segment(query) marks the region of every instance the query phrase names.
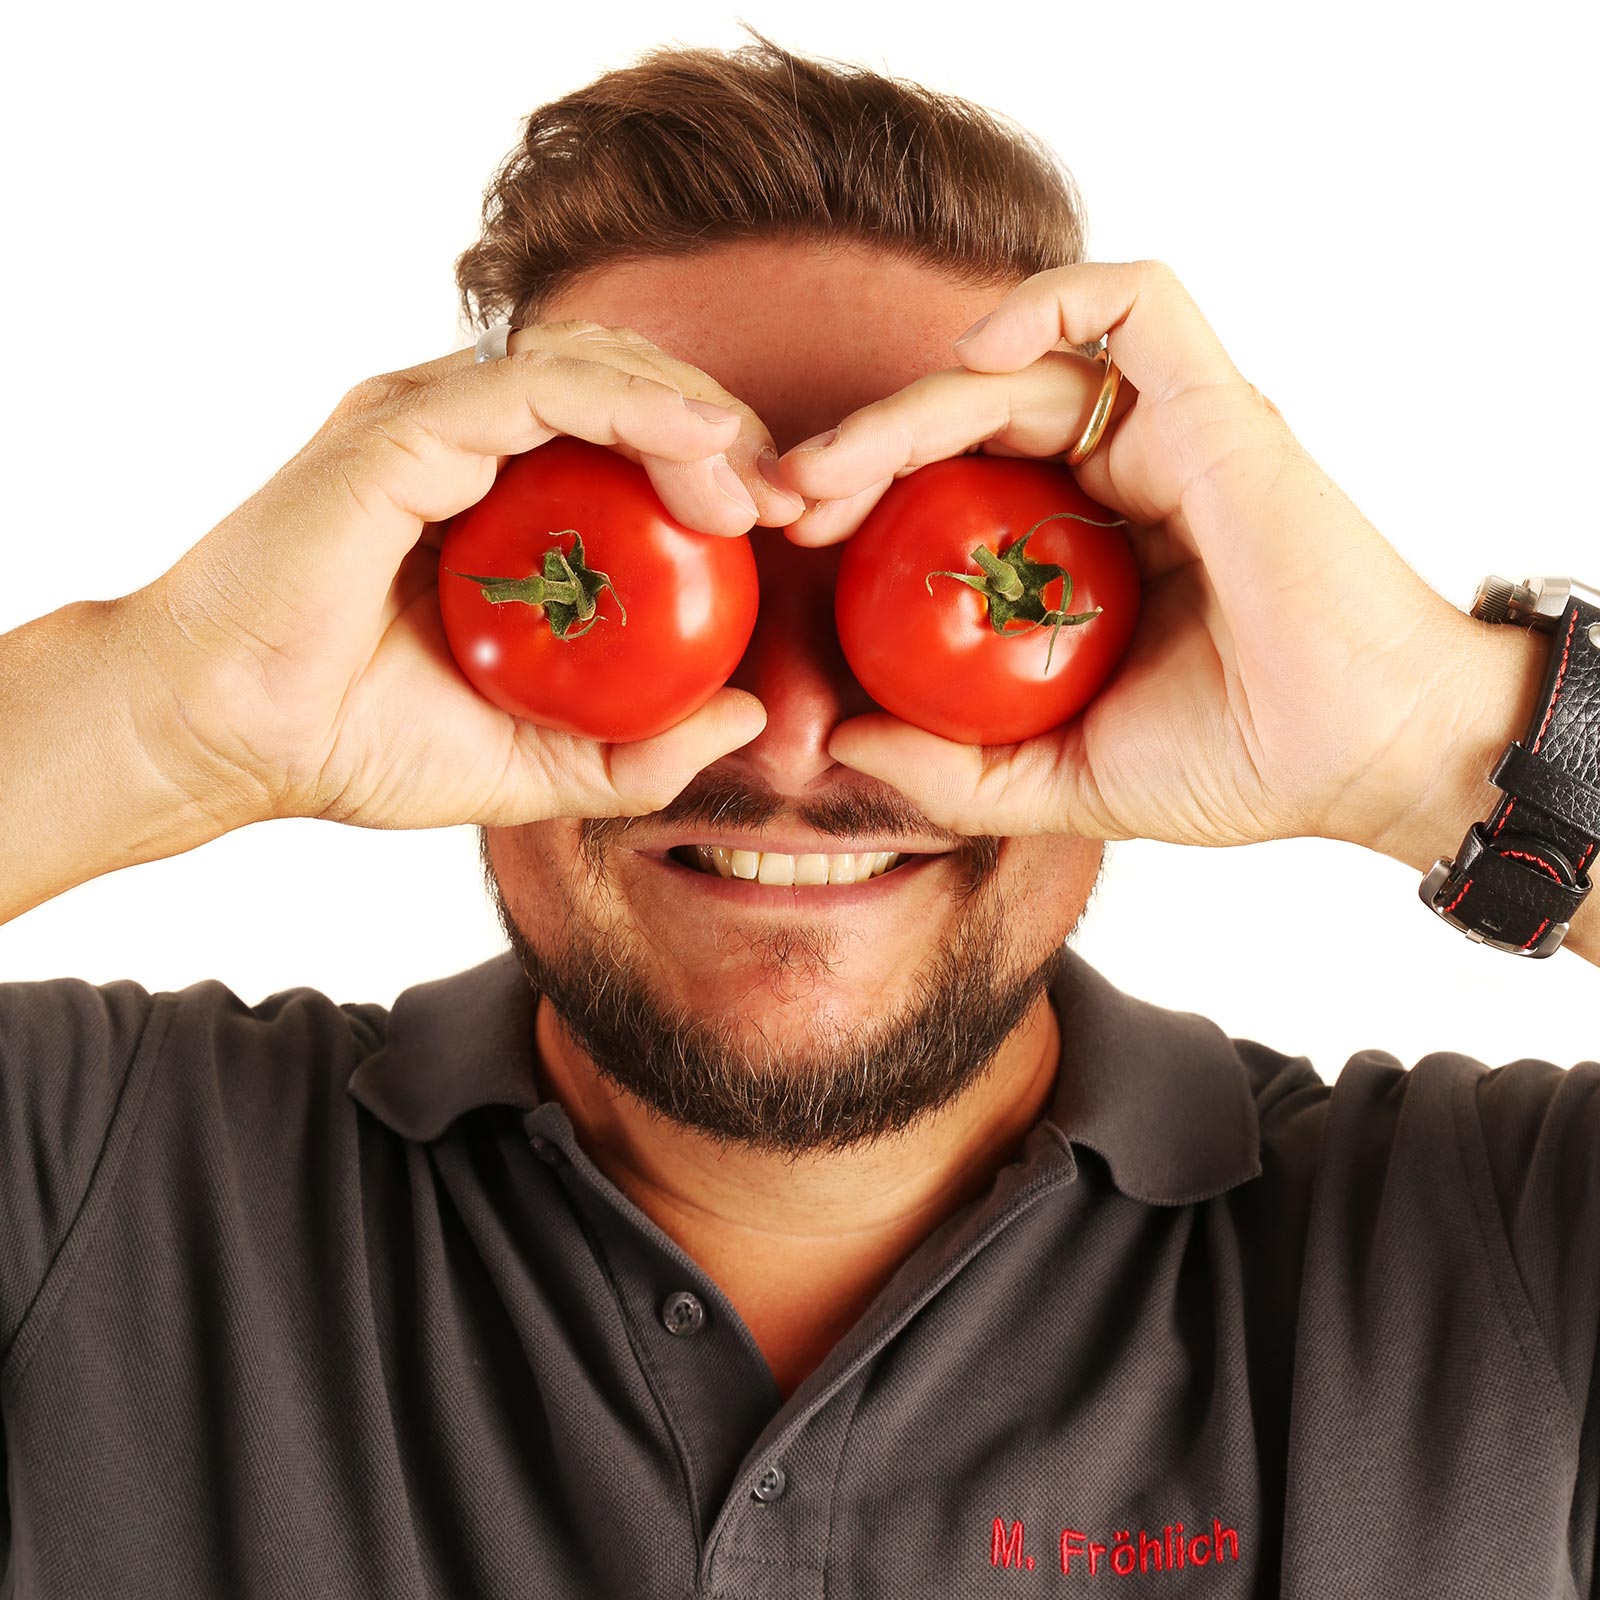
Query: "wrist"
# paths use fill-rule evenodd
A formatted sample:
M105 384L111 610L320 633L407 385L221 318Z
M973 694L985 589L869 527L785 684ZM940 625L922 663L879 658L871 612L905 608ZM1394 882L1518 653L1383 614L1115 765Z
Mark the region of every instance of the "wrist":
M1483 622L1465 613L1456 613L1433 659L1440 663L1389 775L1391 801L1368 830L1351 838L1426 875L1441 857L1456 857L1471 826L1489 819L1505 796L1489 777L1511 742L1524 740L1543 699L1550 662L1550 636L1528 628ZM1592 962L1600 959L1600 897L1590 897L1572 914L1562 947Z
M173 839L173 848L154 849L149 859L174 854L254 822L268 820L277 815L267 791L200 735L202 725L214 720L216 706L234 704L216 682L213 655L174 642L174 618L148 587L97 606L103 651L117 704L125 711L130 746L144 766L148 793L160 796L160 822L151 846Z
M189 787L177 763L167 764L157 709L172 692L156 682L124 600L71 603L0 637L0 774L5 774L0 819L0 923L8 920L80 884L119 868L182 853L253 819L242 796L214 782Z
M1430 647L1432 667L1416 712L1386 776L1386 804L1370 812L1365 832L1351 840L1425 873L1441 855L1453 854L1471 825L1488 817L1502 794L1488 777L1509 743L1523 737L1538 705L1549 655L1549 636L1530 629L1481 621L1463 612L1455 612Z

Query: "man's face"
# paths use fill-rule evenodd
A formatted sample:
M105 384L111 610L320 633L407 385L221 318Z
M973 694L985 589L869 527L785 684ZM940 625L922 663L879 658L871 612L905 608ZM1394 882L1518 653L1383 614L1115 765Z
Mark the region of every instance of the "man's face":
M966 840L936 828L897 791L832 762L828 735L844 718L879 709L849 672L833 628L833 591L843 545L798 548L777 528L752 529L760 583L760 617L732 685L756 694L769 718L758 738L709 767L665 810L640 819L564 819L484 831L484 852L501 921L531 980L604 1075L676 1121L723 1139L793 1152L881 1137L948 1101L981 1075L1005 1037L1034 1009L1094 885L1103 844L1065 835ZM721 245L700 255L608 267L542 308L541 321L580 319L633 330L714 377L761 418L780 453L927 373L956 365L949 342L1002 298L1002 291L964 289L933 270L866 251L766 242ZM700 873L667 852L690 841L832 856L903 844L914 859L868 884L788 888Z

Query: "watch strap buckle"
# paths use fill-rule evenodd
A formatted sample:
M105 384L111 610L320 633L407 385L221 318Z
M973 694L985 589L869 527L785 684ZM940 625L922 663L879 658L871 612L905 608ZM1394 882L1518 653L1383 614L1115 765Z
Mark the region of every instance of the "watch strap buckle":
M1589 884L1578 885L1572 864L1546 840L1505 831L1490 838L1481 822L1472 824L1455 859L1440 857L1419 885L1419 898L1437 915L1475 941L1499 951L1539 958L1548 957L1559 948L1570 926L1570 918L1585 898ZM1470 893L1473 922L1456 914Z

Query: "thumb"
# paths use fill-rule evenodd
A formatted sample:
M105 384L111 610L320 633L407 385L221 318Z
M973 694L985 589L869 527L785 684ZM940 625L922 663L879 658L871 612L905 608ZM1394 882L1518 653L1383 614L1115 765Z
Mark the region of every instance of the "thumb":
M856 717L838 725L828 743L829 754L840 763L889 784L918 806L934 824L964 835L1018 836L1046 832L1079 833L1099 837L1082 794L1085 784L1069 775L1082 770L1070 753L1079 740L1073 723L1024 742L997 746L972 746L948 740L885 713Z
M755 739L766 725L766 710L758 698L744 691L724 687L694 713L658 735L630 742L599 747L612 813L641 815L664 808L701 770Z

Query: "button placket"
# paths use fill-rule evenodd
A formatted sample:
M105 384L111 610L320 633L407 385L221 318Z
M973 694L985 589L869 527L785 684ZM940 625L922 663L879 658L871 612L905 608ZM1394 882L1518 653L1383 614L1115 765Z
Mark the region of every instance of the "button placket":
M556 1158L553 1163L598 1260L603 1261L620 1312L643 1341L641 1374L680 1456L692 1514L701 1528L708 1527L734 1488L738 1466L750 1443L769 1419L776 1396L772 1378L747 1332L741 1334L736 1310L718 1298L716 1286L696 1281L697 1265L599 1169L576 1142L570 1145L563 1112L559 1139L529 1130L546 1141Z

